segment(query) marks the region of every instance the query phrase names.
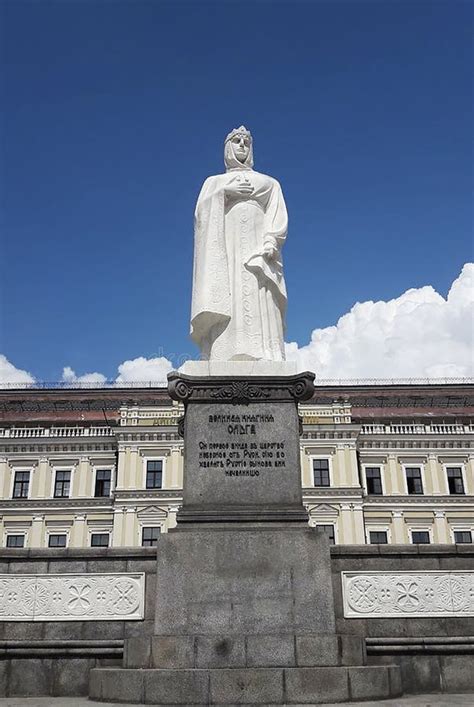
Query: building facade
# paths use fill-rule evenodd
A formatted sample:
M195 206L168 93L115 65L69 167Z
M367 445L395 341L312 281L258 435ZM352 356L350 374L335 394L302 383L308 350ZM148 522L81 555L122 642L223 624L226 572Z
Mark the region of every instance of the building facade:
M183 442L178 429L184 410L170 399L165 388L102 388L0 390L0 541L4 547L118 547L155 545L158 534L174 527L182 496ZM301 451L301 484L311 526L322 526L334 544L472 543L474 539L474 386L469 384L415 385L317 385L313 399L299 407L302 420Z

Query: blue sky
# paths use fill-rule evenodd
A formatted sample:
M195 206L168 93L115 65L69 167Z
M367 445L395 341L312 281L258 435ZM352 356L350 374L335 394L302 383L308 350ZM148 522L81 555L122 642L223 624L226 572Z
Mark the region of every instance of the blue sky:
M218 2L6 0L1 4L2 48L2 158L1 162L2 254L0 350L14 365L44 380L58 380L65 365L80 373L97 370L114 379L118 365L129 359L197 353L188 338L192 258L192 218L196 196L205 177L222 171L222 141L229 130L243 123L253 131L256 169L280 179L290 215L290 231L284 254L289 300L287 340L306 345L313 330L331 326L357 302L398 298L407 289L431 285L443 298L473 253L472 170L472 3L449 0L297 2Z

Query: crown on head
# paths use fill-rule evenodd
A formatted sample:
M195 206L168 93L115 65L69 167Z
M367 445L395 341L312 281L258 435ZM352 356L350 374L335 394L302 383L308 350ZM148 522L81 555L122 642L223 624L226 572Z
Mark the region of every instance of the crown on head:
M252 138L250 131L244 126L242 124L240 127L232 130L227 136L225 140L225 144L226 143L230 140L236 136L248 137L251 142Z

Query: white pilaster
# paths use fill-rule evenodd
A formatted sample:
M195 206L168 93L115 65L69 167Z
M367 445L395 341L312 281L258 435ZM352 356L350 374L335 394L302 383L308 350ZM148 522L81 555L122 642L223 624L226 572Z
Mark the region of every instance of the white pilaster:
M446 544L450 543L451 541L449 537L446 519L446 515L444 511L434 511L435 520L434 521L434 526L435 534L434 541L435 543Z
M1 497L4 498L8 498L10 490L11 480L10 473L11 475L11 468L9 467L7 458L1 456L0 461L0 479L3 481L0 487Z
M168 511L168 530L177 526L176 516L179 509L179 508L178 504L173 506L169 506Z
M392 511L392 542L395 544L402 544L406 543L405 531L404 516L403 511Z
M182 452L181 447L174 446L176 447L172 447L168 461L170 472L168 479L169 488L177 489L182 487L183 482L182 459Z
M440 484L440 475L438 463L437 458L435 454L428 454L428 475L429 483L431 487L427 489L428 493L431 489L431 493L434 495L441 495L446 492L442 488Z
M114 520L112 536L112 547L121 547L125 545L124 540L124 519L126 508L124 507L118 507L114 509Z
M365 544L366 541L365 536L364 520L363 511L363 504L353 504L352 511L353 516L354 532L354 544Z
M137 546L137 539L135 535L136 515L137 507L128 507L125 512L124 531L123 537L124 539L124 546Z
M70 546L78 548L81 547L87 547L86 526L86 520L87 516L84 514L79 514L74 516L74 524L71 531Z
M32 516L32 522L30 540L30 546L34 548L44 547L45 543L44 534L44 515Z
M47 457L40 457L37 470L32 476L32 496L40 498L50 497L51 491L51 471Z
M73 489L73 494L77 491L78 496L83 498L89 496L91 492L89 483L90 479L90 469L89 458L83 455L80 459L79 464L77 470L77 474L78 480L75 484L75 489Z

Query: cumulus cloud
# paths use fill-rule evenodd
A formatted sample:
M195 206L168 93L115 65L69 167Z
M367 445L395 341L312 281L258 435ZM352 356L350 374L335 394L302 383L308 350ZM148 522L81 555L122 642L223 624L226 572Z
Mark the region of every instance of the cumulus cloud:
M5 355L0 354L0 388L4 383L13 384L17 383L20 384L24 384L33 383L35 380L31 374L24 370L16 368L13 364L9 362Z
M83 374L84 375L77 376L74 370L71 367L67 366L63 368L62 381L68 383L82 383L101 384L106 382L106 376L100 373L96 372Z
M170 361L163 357L152 358L148 359L144 357L137 357L137 358L125 361L118 366L118 374L115 380L116 383L125 384L153 383L155 385L166 385L167 381L167 373L171 371L173 367ZM84 383L95 384L99 386L107 381L106 376L99 372L87 373L78 376L70 366L66 366L63 370L62 377L62 381L66 383Z
M165 385L167 382L167 375L173 368L171 362L164 357L151 358L140 357L124 362L118 366L118 375L115 382L122 383L145 382L150 382L160 385Z
M474 263L467 263L451 287L446 299L429 286L408 290L393 300L384 301L356 303L348 313L341 317L335 326L313 330L310 343L301 347L295 342L286 345L287 359L297 361L300 370L311 370L316 372L317 379L361 378L444 377L464 377L474 375L473 347L474 343Z

